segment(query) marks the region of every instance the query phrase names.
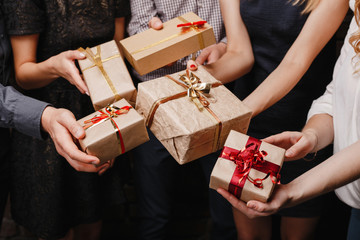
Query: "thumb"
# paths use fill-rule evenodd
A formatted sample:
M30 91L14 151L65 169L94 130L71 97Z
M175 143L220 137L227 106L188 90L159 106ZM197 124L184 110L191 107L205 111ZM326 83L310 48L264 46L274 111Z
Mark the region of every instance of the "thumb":
M85 137L85 130L81 126L76 120L74 114L69 111L65 109L57 109L59 112L58 117L59 115L59 123L65 127L76 139L81 139Z
M163 28L163 24L161 20L157 17L153 17L149 22L149 27L155 29L155 30L159 30Z
M75 59L78 60L84 59L86 58L85 54L78 50L69 50L67 53L67 57L73 60Z

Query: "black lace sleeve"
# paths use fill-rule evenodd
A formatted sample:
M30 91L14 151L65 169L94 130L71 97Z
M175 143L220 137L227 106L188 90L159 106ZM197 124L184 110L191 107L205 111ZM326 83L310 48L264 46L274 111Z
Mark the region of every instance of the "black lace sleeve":
M130 1L128 0L116 0L115 3L115 17L117 18L121 17L125 17L130 16L131 13L130 8Z
M9 35L25 35L34 34L42 32L45 28L44 23L46 22L45 19L44 5L42 0L20 0L22 1L14 0L7 0L3 2L3 8L5 17L6 25L7 30Z

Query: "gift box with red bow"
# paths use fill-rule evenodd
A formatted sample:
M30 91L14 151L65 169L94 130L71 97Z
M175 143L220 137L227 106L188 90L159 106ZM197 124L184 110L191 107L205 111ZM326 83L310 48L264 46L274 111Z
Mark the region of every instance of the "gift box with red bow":
M162 29L160 30L149 29L145 31L121 40L120 43L121 47L126 58L129 62L140 75L145 74L169 64L198 51L206 47L216 43L215 36L212 27L197 15L192 12L190 12L183 15L165 22Z
M110 105L77 121L85 130L86 135L84 139L79 140L80 145L82 150L91 155L97 156L100 160L100 165L105 162L114 158L124 153L149 140L145 124L144 118L132 108L130 104L124 99Z
M136 89L117 46L116 42L113 40L91 48L79 49L86 57L84 60L78 60L78 62L82 72L84 80L89 90L90 97L95 110L98 110L123 98L124 98L134 106L136 98Z
M194 73L187 70L149 81L139 83L138 88L138 94L136 104L136 110L146 118L146 124L158 139L179 164L183 164L191 161L221 149L231 129L235 129L240 132L246 132L250 123L251 111L233 94L201 66Z
M246 202L250 200L256 200L266 202L271 195L275 185L279 182L280 177L279 173L284 159L285 150L278 147L235 131L231 131L226 141L222 152L215 165L210 178L210 188L215 189L222 188L230 192L238 198Z

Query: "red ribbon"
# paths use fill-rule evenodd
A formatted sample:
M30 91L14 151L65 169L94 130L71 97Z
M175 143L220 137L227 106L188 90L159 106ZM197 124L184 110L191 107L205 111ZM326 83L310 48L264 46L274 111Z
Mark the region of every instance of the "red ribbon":
M273 178L279 179L280 177L279 173L280 169L280 166L273 163L265 160L264 157L268 154L264 151L259 151L261 141L255 138L249 137L244 149L240 150L235 149L231 148L225 146L220 156L222 158L235 162L236 166L236 170L235 170L229 185L229 192L233 193L236 197L240 198L242 190L246 181L249 180L255 186L259 188L263 188L263 182L266 178L270 176L273 183L275 184L279 181ZM268 174L263 178L252 179L249 175L250 169L255 169L262 172Z
M101 113L96 115L95 116L88 120L84 121L85 126L83 127L85 130L108 119L112 121L113 126L117 129L116 133L121 147L121 151L122 155L125 152L125 148L122 136L119 128L113 118L123 114L127 114L132 107L130 106L126 106L119 108L115 106L111 105L109 105L109 106L105 108L105 113L102 109L97 112Z
M194 22L190 22L176 25L178 26L176 27L200 27L204 25L204 24L208 22L206 21L198 21Z

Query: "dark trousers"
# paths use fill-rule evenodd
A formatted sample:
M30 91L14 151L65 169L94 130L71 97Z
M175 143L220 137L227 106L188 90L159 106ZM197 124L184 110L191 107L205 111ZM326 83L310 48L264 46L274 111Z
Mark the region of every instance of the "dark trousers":
M134 164L135 184L138 202L138 211L140 219L138 230L139 239L167 239L168 225L171 219L173 198L175 192L174 183L177 177L178 171L182 166L177 163L151 132L149 131L150 141L136 148L134 152L135 163ZM220 195L215 191L209 188L209 204L212 221L212 226L211 239L231 240L236 239L236 231L233 220L232 209L229 203ZM210 175L219 153L214 153L195 161L200 161L205 174L207 183L209 183Z

